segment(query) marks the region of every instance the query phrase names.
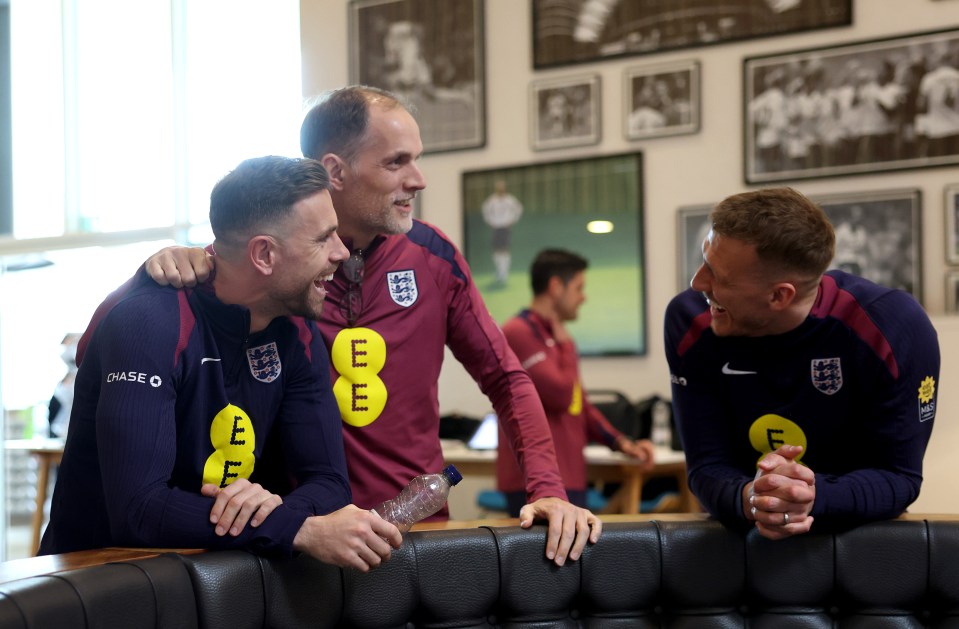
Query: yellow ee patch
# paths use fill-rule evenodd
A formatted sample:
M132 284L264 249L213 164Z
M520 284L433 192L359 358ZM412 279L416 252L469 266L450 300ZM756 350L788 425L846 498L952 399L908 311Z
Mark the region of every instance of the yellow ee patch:
M330 355L333 366L339 375L332 387L344 422L355 427L363 427L369 425L381 415L387 401L388 395L385 384L378 375L385 365L387 354L386 343L382 336L372 329L359 327L343 329L337 335L333 343Z
M249 478L255 466L255 436L252 422L248 415L239 407L229 404L213 418L210 429L210 437L214 451L204 464L203 482L215 484L219 487L225 487L238 478Z
M574 385L571 402L568 408L568 413L573 416L577 416L581 414L583 409L583 397L581 385L577 379Z
M749 430L750 443L754 449L760 453L760 458L784 445L791 445L802 446L803 452L795 459L798 463L806 453L807 441L804 432L796 423L777 414L766 414L754 421Z

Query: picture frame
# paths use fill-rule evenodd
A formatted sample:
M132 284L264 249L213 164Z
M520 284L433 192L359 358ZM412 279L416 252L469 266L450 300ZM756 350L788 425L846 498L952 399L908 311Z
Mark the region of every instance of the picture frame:
M959 184L952 184L946 186L944 190L944 213L945 235L946 241L945 248L946 262L949 264L959 264Z
M368 85L388 90L398 96L413 112L419 125L425 154L482 147L486 142L486 96L484 32L484 0L349 0L349 77L352 84Z
M945 283L945 312L948 314L959 314L959 271L949 271L944 275Z
M641 151L576 159L532 163L463 172L462 179L464 254L471 267L473 279L495 321L500 324L530 305L531 297L529 266L539 251L548 247L570 250L589 259L585 289L589 297L580 309L578 320L569 323L568 330L575 339L581 356L646 355L647 333L643 192L644 180Z
M627 141L694 133L700 131L700 63L694 59L666 64L625 68L623 85L624 106L623 131Z
M677 265L677 292L681 292L690 287L690 282L693 276L703 262L702 246L711 226L709 215L715 205L708 204L699 204L679 208L677 213L678 235L677 250L679 254Z
M690 48L819 29L852 25L852 0L790 0L773 2L768 0L636 0L613 2L607 0L531 0L532 17L533 69L540 69Z
M744 180L750 184L851 175L959 164L959 123L950 103L949 77L959 70L959 30L954 28L745 58L743 62Z
M831 195L812 198L822 207L836 231L836 253L830 268L839 268L861 276L883 286L905 290L922 303L921 193L919 189L894 190Z
M529 89L530 145L533 150L540 150L597 144L601 138L601 79L599 73L580 76L555 78L532 81Z

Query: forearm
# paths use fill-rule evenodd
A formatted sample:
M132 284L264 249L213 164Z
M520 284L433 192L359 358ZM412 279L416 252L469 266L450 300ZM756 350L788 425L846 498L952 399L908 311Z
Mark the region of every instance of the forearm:
M237 535L215 535L215 525L209 521L214 499L180 489L163 487L147 493L121 513L111 512L111 528L114 538L119 545L165 548L248 549L271 555L288 556L292 553L294 536L308 515L281 504L257 527L247 526Z
M717 519L725 523L744 523L748 521L745 511L743 494L745 489L752 478L736 470L728 468L724 469L701 470L690 474L688 480L690 489L707 512Z
M524 476L528 496L531 501L541 498L552 497L567 499L564 484L560 476L549 426L536 393L525 374L517 374L517 379L526 380L526 384L517 383L512 398L512 404L504 404L505 400L494 400L494 408L503 423L503 428L517 458Z
M816 474L816 499L811 513L819 523L826 525L873 521L897 517L918 497L921 484L921 475L896 473L886 469L861 469L844 475Z

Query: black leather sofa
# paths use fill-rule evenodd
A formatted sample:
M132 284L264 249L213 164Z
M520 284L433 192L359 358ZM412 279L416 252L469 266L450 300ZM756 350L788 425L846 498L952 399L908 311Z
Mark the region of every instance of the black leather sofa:
M757 629L959 627L959 519L914 517L872 524L838 534L813 534L773 543L751 532L746 538L702 518L607 523L601 543L588 548L581 560L558 568L544 558L545 528L479 528L412 532L388 564L367 574L327 566L304 556L293 560L265 559L240 551L164 555L129 562L111 563L0 583L0 628L201 628L212 629L350 627L497 627L708 628L747 627Z

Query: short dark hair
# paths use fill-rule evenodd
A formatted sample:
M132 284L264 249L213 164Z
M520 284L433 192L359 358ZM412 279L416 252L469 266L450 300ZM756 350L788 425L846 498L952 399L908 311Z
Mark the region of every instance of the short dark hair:
M559 277L565 285L578 273L585 271L588 266L588 261L583 257L575 253L561 249L544 249L537 254L532 263L530 269L531 286L534 296L542 294L548 289L549 282L552 277Z
M300 129L300 139L301 151L305 157L317 159L328 153L335 153L348 162L355 158L368 127L370 105L376 103L388 109L399 107L408 109L397 96L385 90L371 86L358 85L349 86L326 92L317 104L312 107L305 117Z
M817 280L827 270L835 252L835 235L833 227L821 207L793 188L784 187L762 189L730 196L719 203L710 214L713 232L755 246L759 259L776 270L795 273L803 280Z
M328 173L322 163L313 159L266 156L245 160L216 184L212 190L209 216L212 229L217 240L235 244L246 241L267 226L274 225L290 215L294 204L317 193L330 188Z

